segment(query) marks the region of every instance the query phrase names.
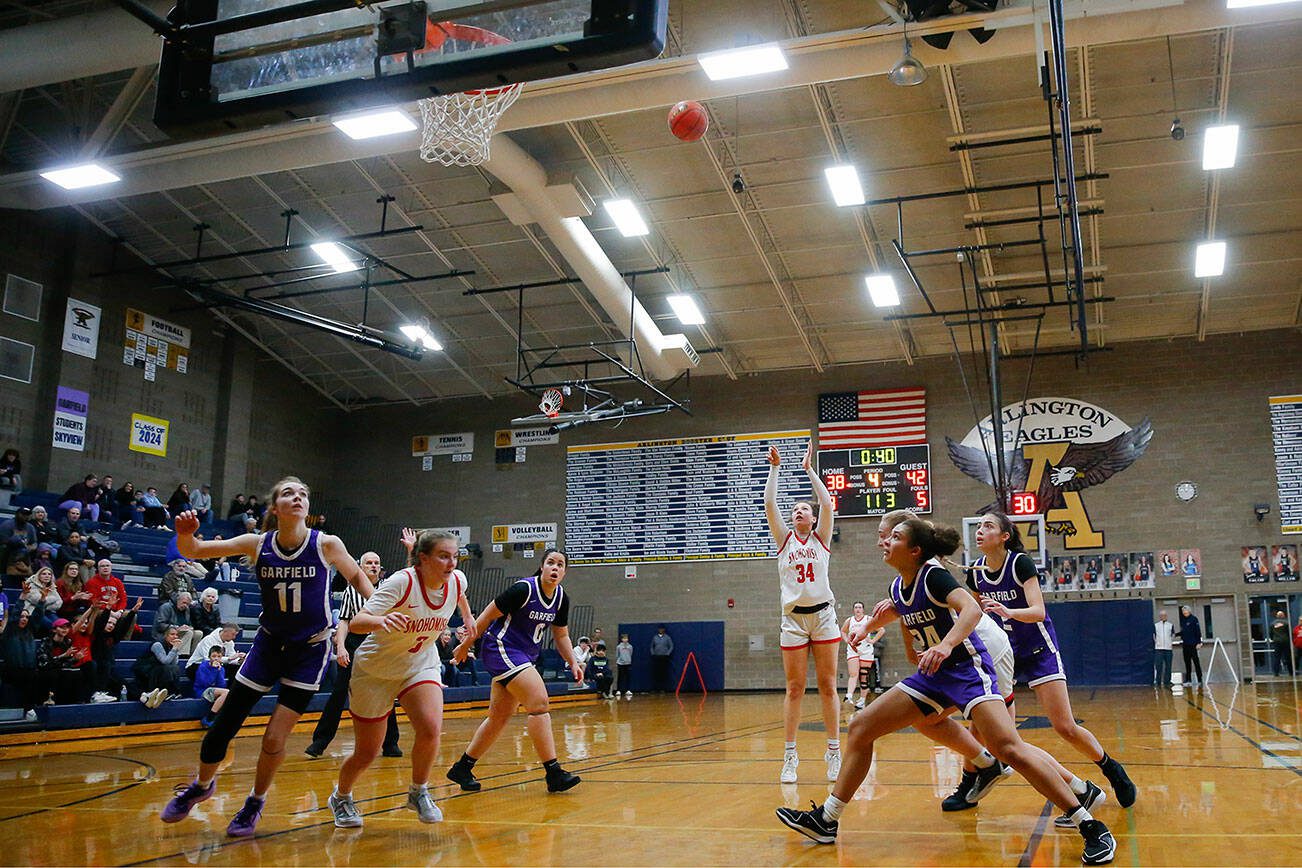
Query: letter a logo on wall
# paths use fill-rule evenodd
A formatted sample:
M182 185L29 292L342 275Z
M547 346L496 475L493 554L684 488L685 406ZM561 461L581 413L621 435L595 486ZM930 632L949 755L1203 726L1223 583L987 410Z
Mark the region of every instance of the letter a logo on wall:
M1001 411L1004 462L1011 491L1034 491L1048 532L1062 535L1067 550L1097 548L1105 546L1104 532L1092 526L1081 491L1104 482L1142 457L1154 433L1148 417L1132 428L1113 413L1086 402L1068 398L1042 397L1006 406ZM950 459L966 474L993 487L994 435L991 417L986 417L959 442L946 437ZM1002 507L993 502L981 511Z

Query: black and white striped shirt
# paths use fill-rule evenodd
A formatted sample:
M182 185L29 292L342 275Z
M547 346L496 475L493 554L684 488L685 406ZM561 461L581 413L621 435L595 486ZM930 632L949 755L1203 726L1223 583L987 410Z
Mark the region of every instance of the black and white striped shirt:
M366 602L350 582L345 588L338 613L338 621L352 620ZM384 582L387 576L383 576L373 581L373 585L377 588Z

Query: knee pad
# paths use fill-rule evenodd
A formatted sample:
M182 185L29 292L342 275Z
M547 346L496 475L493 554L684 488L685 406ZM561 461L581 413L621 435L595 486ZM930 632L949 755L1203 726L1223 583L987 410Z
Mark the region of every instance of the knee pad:
M291 686L282 684L278 695L277 704L283 706L300 715L304 713L314 695L313 691L304 688Z
M226 700L216 717L214 722L205 735L201 744L200 759L202 763L217 763L225 758L230 742L234 737L252 709L262 695L243 683L236 682L231 688Z

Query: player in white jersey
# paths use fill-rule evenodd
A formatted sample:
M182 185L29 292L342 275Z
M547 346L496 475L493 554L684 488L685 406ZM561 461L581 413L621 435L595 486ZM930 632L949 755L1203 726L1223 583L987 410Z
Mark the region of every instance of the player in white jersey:
M357 828L364 823L351 794L355 781L378 755L385 734L387 717L395 699L401 702L416 734L411 753L412 779L407 804L425 824L442 821L442 814L427 790L429 775L438 748L443 712L441 663L436 641L458 609L473 641L475 619L466 597L466 576L456 568L459 544L455 535L436 531L423 531L417 536L408 529L404 531L404 542L411 550L411 566L387 578L348 625L351 632L371 633L354 654L350 694L350 707L355 739L353 752L342 764L337 785L329 800L337 828Z
M765 510L770 531L778 549L778 565L781 593L781 645L785 677L784 716L785 750L780 782L796 783L798 762L796 737L807 676L809 650L812 646L827 741L826 763L828 781L837 779L841 762L836 682L838 657L836 646L841 640L828 573L830 553L827 543L831 536L834 516L830 495L813 465L813 445L811 440L802 464L819 504L817 520L811 503L798 501L790 511L791 527L786 522L777 507L777 478L781 459L775 446L768 449L769 473L765 488Z
M841 638L847 641L846 648L846 653L848 672L845 702L849 703L853 701L854 692L859 683L861 660L872 661L873 657L873 645L869 642L863 642L859 648L850 647L848 641L851 630L866 623L868 619L862 602L856 601L852 607L852 615L844 621L841 627ZM861 696L860 703L864 702Z

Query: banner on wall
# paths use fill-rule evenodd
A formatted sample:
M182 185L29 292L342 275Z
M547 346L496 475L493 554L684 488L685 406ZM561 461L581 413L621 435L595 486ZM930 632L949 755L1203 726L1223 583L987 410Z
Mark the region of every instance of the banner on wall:
M543 523L541 524L520 524L493 526L491 533L491 540L493 544L516 543L553 542L557 539L557 523Z
M133 413L131 419L131 431L129 443L130 450L163 457L167 455L169 420Z
M1061 535L1067 550L1103 548L1106 535L1092 525L1082 494L1083 490L1103 483L1132 464L1145 453L1153 435L1153 427L1147 416L1133 427L1111 412L1082 400L1061 397L1037 397L1003 407L1000 416L1003 440L1000 446L1013 492L1034 492L1036 507L1045 517L1048 532ZM996 445L992 417L986 417L968 432L961 442L946 437L950 459L964 473L985 484L992 485L991 462ZM984 512L1003 505L991 504Z
M416 457L448 454L457 455L473 454L474 436L473 432L458 433L437 435L418 435L412 437L412 456Z
M532 428L504 429L496 429L494 441L495 448L527 447L534 445L559 444L559 434L551 431L550 427L534 427Z
M1285 534L1302 534L1302 395L1270 396L1269 403L1273 446L1275 456L1281 532Z
M166 368L183 374L188 372L188 356L191 338L189 329L129 307L126 311L123 364L144 368L146 381L154 381L157 368Z
M99 328L102 310L97 306L69 297L67 305L62 346L62 350L93 359L96 358L97 352Z
M57 390L53 427L52 447L76 451L85 451L89 396L86 392L59 386Z

